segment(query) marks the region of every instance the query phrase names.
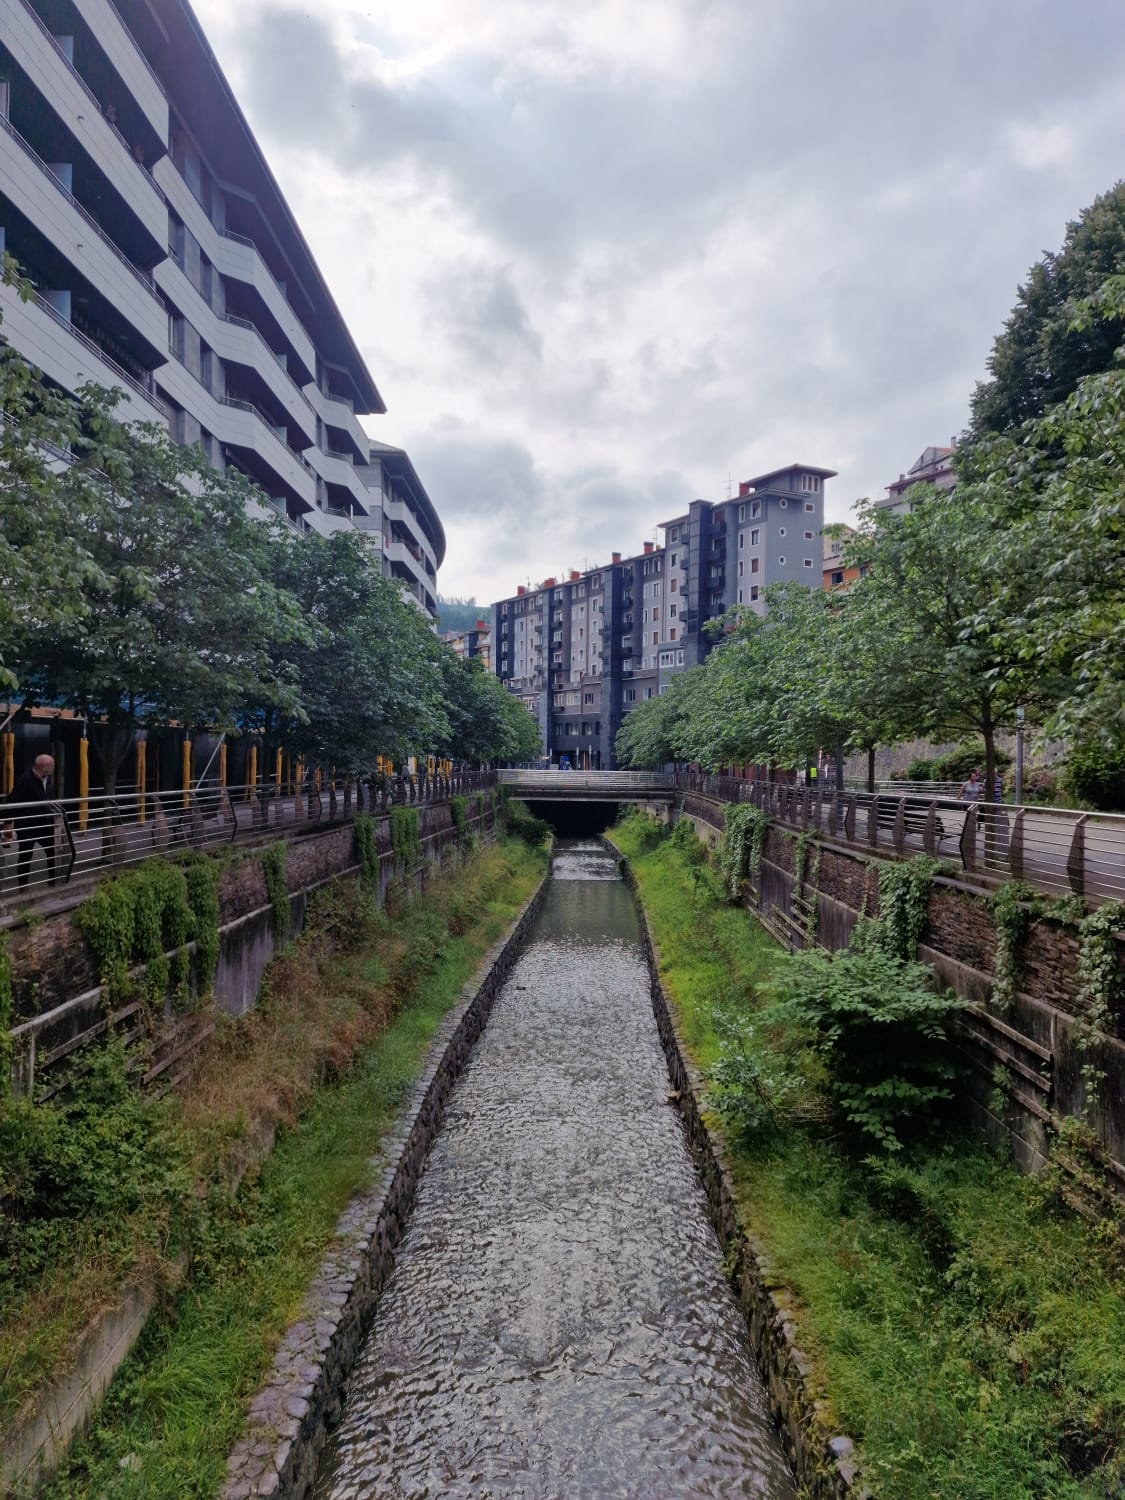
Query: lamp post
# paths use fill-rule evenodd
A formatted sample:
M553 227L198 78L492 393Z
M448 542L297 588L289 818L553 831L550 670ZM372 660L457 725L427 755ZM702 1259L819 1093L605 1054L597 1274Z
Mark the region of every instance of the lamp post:
M1017 806L1022 805L1023 763L1023 729L1025 713L1022 706L1016 706L1016 748L1015 771L1014 800Z

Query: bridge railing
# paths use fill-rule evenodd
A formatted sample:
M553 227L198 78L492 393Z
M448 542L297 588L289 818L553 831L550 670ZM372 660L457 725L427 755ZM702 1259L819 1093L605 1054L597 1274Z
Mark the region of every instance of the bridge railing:
M902 792L900 783L873 794L774 782L769 783L687 772L680 779L683 788L721 801L751 803L790 827L813 830L844 842L891 855L928 854L953 863L966 878L989 885L1017 878L1053 896L1079 895L1092 905L1125 898L1125 815L1001 803L967 802L925 791Z
M637 771L569 771L535 769L531 770L502 770L497 773L499 783L522 787L570 792L582 790L619 791L623 793L644 789L675 790L675 778L673 773Z
M186 790L153 790L121 786L114 795L98 794L44 801L0 804L0 910L90 877L115 873L156 856L174 856L193 849L203 850L241 839L251 841L272 831L285 832L350 819L361 812L381 812L396 804L429 805L495 785L495 772L466 772L449 775L423 773L367 780L350 777L331 780L308 775L298 787L266 784L224 786L208 782Z

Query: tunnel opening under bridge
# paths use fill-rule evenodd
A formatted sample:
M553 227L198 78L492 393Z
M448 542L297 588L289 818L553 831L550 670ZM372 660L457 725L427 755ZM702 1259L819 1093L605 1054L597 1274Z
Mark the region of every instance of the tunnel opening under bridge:
M606 832L618 819L622 804L610 801L552 800L535 798L527 800L525 804L531 814L549 823L555 834L561 838L578 838L596 836Z

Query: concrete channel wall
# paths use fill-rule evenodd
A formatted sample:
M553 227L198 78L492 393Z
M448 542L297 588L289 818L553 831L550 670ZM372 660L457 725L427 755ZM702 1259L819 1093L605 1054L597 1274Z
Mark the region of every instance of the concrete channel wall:
M858 1478L851 1438L832 1430L824 1418L824 1404L814 1386L809 1363L799 1349L783 1283L774 1276L766 1254L739 1223L723 1137L716 1126L705 1121L702 1110L704 1082L687 1051L659 976L659 956L642 902L637 898L655 1017L683 1125L707 1198L712 1223L719 1239L733 1292L746 1320L751 1346L768 1393L770 1412L795 1475L809 1500L861 1500L870 1493ZM607 839L607 847L619 858L624 877L636 896L636 883L628 863Z
M287 1332L275 1358L272 1375L250 1405L247 1428L230 1457L222 1500L270 1497L274 1500L302 1500L311 1493L328 1432L339 1420L345 1386L395 1258L395 1250L404 1233L418 1181L447 1102L542 904L550 878L549 873L526 903L508 935L489 952L477 977L467 985L457 1006L443 1021L429 1051L427 1063L396 1132L385 1143L379 1159L383 1169L377 1188L353 1198L338 1223L334 1241L306 1295L303 1315Z

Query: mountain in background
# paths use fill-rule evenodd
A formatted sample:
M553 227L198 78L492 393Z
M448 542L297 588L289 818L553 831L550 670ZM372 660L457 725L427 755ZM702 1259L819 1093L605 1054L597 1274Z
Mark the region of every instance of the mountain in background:
M439 594L437 604L439 634L443 634L448 631L464 631L472 628L479 619L489 619L489 606L477 604L474 596L464 599L455 597L446 598Z

